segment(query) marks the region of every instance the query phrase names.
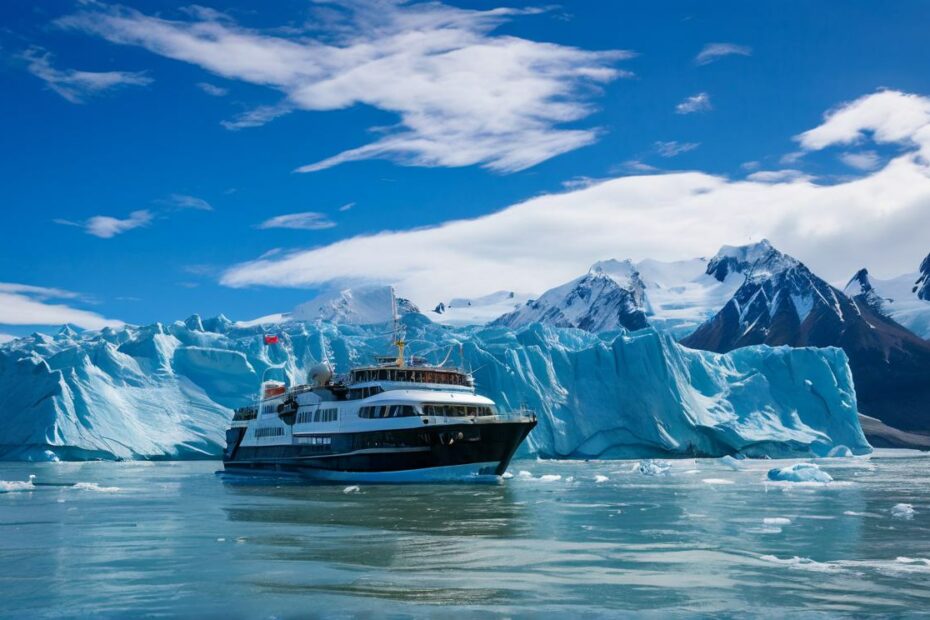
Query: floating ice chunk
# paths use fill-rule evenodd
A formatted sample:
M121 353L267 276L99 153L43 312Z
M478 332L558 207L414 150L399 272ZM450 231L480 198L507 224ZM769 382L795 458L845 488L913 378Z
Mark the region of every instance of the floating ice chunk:
M572 482L574 481L574 477L572 476L570 476L565 479L566 482Z
M510 479L514 477L514 476L511 472L507 471L508 472L504 472L501 476L502 479Z
M779 558L773 555L762 555L759 559L779 564L795 569L807 570L817 572L834 572L843 570L840 566L834 563L824 562L818 562L809 558L795 556L791 558Z
M762 520L765 525L773 525L778 526L783 525L787 525L791 524L791 519L783 517L767 517Z
M598 474L599 475L595 475L594 479L595 483L603 483L609 481L609 478L606 476Z
M552 482L561 480L562 476L558 474L547 474L539 477L538 480L542 482Z
M518 472L518 476L519 478L528 479L533 478L533 477L530 471L522 470Z
M720 458L719 461L721 464L726 466L734 470L741 470L742 466L739 460L729 455L727 455Z
M642 474L652 476L668 475L671 466L668 462L657 460L648 459L640 462L638 465L638 471Z
M821 470L816 464L810 463L798 463L787 467L771 469L768 473L768 479L773 481L792 482L807 482L828 483L834 480L828 473Z
M830 450L827 455L828 458L839 458L852 457L853 455L852 451L848 447L844 445L837 445Z
M360 487L356 485L352 485L344 488L343 493L347 494L360 492Z
M79 482L74 484L72 488L78 490L84 490L105 493L116 493L121 491L120 487L110 486L112 487L102 486L94 482Z
M899 503L891 508L891 514L893 518L908 519L912 519L916 513L912 505L907 503Z
M34 481L35 479L35 475L30 475L28 481L8 481L0 480L0 493L24 491L31 491L35 489Z
M714 485L727 485L734 484L733 480L724 479L716 478L707 478L702 480L703 483Z

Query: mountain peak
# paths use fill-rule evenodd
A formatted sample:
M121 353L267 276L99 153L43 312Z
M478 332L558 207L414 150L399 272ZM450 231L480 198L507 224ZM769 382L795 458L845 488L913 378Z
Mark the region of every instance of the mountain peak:
M862 268L850 279L844 288L844 293L851 297L866 293L873 291L873 286L870 279L868 269Z
M715 256L708 262L706 273L721 282L725 281L728 276L733 273L740 273L748 276L767 277L797 266L801 264L798 260L777 250L766 238L758 242L741 246L722 246Z

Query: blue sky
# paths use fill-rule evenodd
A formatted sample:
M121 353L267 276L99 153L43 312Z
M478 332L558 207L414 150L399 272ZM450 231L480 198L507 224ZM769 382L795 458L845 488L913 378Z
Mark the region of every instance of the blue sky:
M916 105L917 117L930 90L929 5L924 2L760 2L567 2L556 6L482 2L420 5L357 0L341 3L306 2L190 4L13 1L0 4L0 135L4 136L0 172L0 290L8 310L0 315L0 333L21 334L35 329L28 315L40 306L66 308L115 321L137 323L222 313L240 320L286 310L323 288L370 277L396 283L422 303L439 301L456 289L470 294L523 286L535 293L564 275L584 271L592 256L680 258L715 252L718 241L741 243L764 234L836 279L867 263L889 273L913 270L930 243L896 236L927 213L924 185L879 178L894 161L916 161L920 118L902 135L883 139L882 125L902 116L896 106ZM627 176L619 196L629 196L631 177L641 177L653 196L691 181L670 171L696 171L727 191L754 173L752 200L767 205L784 200L841 202L856 179L877 185L869 204L911 205L892 223L862 240L859 254L824 253L849 236L828 221L812 232L769 217L704 236L673 228L644 246L635 227L594 226L614 235L615 242L593 243L587 255L584 229L561 250L534 248L517 216L493 219L509 206L543 195L520 212L545 212L547 196L559 197L561 218L576 212L596 221L591 184ZM388 236L388 247L370 241L384 231L428 230L454 220L480 221L500 232L501 242L485 253L479 226L472 247L442 260L483 263L484 267L457 272L421 266L442 251L442 234ZM826 123L824 114L887 88L917 99L896 99L839 136L808 146L794 137ZM534 264L535 250L558 262L558 270ZM395 255L415 256L420 266L397 261ZM650 204L641 205L637 217L649 217ZM496 255L502 245L525 249ZM330 159L349 151L359 160ZM44 321L72 315L49 311Z

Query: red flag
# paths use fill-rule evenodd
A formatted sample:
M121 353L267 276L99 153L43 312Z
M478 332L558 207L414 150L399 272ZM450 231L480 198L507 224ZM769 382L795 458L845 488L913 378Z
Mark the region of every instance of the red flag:
M279 339L280 338L276 335L265 335L264 338L264 344L267 345L277 344Z

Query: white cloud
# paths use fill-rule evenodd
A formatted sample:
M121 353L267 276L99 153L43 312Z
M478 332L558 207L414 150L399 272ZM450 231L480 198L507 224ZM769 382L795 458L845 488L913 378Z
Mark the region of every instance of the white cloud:
M765 238L804 261L830 281L844 279L864 264L880 278L911 271L927 253L927 232L930 228L930 165L913 150L890 160L883 168L865 176L828 185L817 185L799 174L789 175L779 182L730 179L700 172L637 175L608 180L579 190L533 198L484 217L452 221L435 227L359 236L314 249L286 253L233 266L222 275L221 282L229 286L317 286L333 280L370 280L396 283L401 293L423 304L454 296L473 296L496 290L543 290L580 274L593 262L610 257L681 259L711 254L721 245ZM851 127L844 135L857 135L861 128ZM903 134L898 139L905 143L916 140ZM870 126L880 125L885 121L875 119Z
M699 65L705 65L720 59L720 58L731 55L738 55L747 56L751 55L751 48L747 46L739 45L731 43L709 43L704 46L695 59L695 63Z
M205 93L212 96L217 97L222 97L228 94L228 89L224 88L205 82L200 82L195 85Z
M338 210L341 212L345 212L350 210L354 207L356 203L354 202L351 202L341 205Z
M695 95L687 97L681 102L676 105L676 113L681 114L688 114L712 110L712 106L709 95L707 92L702 92Z
M93 72L70 69L55 69L51 64L52 54L40 48L34 47L24 52L21 56L27 63L27 70L35 76L44 81L49 88L72 103L84 103L87 98L119 87L128 85L145 86L154 81L141 72L110 71L106 72Z
M147 225L152 221L153 217L150 211L146 210L138 210L130 213L129 217L124 219L100 215L89 218L83 225L86 233L101 238L110 238L136 228L142 227Z
M286 115L293 111L294 107L285 101L280 104L259 106L246 111L238 115L231 120L221 121L221 125L225 128L232 131L263 126L277 118Z
M197 65L220 76L270 87L286 94L285 103L254 109L225 124L232 130L261 124L294 108L313 111L340 110L360 103L397 114L400 122L373 142L298 168L304 172L317 171L349 161L384 157L406 165L458 167L477 164L503 173L520 170L596 141L600 131L595 128L568 128L563 125L583 120L595 110L590 101L600 85L630 74L615 69L616 62L633 55L624 51L593 51L493 33L507 19L541 10L501 8L486 10L461 9L436 2L410 3L397 0L358 0L318 9L313 31L294 32L249 30L216 11L194 11L183 21L150 16L131 9L100 6L58 20L58 25L98 35L114 43L141 46L157 54Z
M805 150L819 150L835 145L846 145L859 143L869 136L878 144L895 143L917 147L919 155L926 161L930 159L930 98L891 90L883 90L843 104L827 113L822 125L798 135L796 139Z
M870 171L879 167L881 163L881 159L875 151L868 150L859 152L846 152L840 155L841 161L847 165L856 169L866 171Z
M299 213L281 215L273 217L261 223L258 227L262 229L281 228L304 230L321 230L335 227L336 223L329 220L325 214L316 212L303 212Z
M807 181L812 180L811 176L799 170L793 169L783 169L779 170L762 170L754 172L748 175L747 179L751 181L766 183L780 183L796 181Z
M64 304L48 303L52 299L74 299L80 296L76 293L59 289L12 283L0 283L0 325L48 325L73 324L86 329L100 329L107 326L118 327L124 325L121 321L105 318L98 314L74 308Z
M205 200L194 196L179 194L172 194L165 202L168 204L180 209L191 209L207 211L212 211L213 209L212 205Z
M656 152L663 157L670 158L695 149L699 147L700 143L685 143L674 141L656 141L655 146Z

